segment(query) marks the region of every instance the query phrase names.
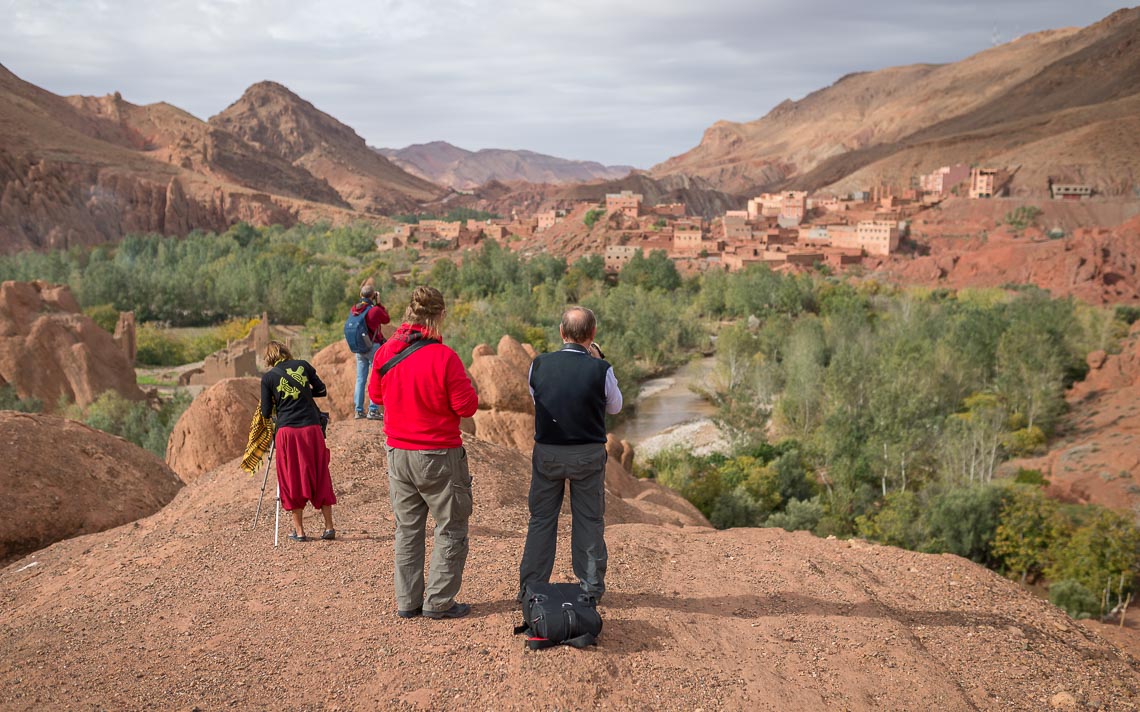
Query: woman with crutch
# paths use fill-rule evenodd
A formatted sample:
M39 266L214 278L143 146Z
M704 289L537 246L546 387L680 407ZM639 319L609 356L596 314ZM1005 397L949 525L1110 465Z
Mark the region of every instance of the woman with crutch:
M264 353L265 361L270 368L261 378L261 415L267 419L276 413L276 430L274 443L277 461L276 468L279 487L281 506L292 514L294 530L288 537L291 541L308 542L303 523L303 513L306 502L322 512L325 529L320 539L329 540L336 539L331 507L337 502L332 486L329 468L330 455L321 426L321 414L313 399L327 396L326 388L311 364L304 360L294 359L286 346L278 341L269 341Z

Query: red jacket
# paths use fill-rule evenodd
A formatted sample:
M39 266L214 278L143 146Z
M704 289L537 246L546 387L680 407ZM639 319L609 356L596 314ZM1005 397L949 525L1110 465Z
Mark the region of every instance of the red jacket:
M383 305L378 303L373 305L362 300L356 304L351 308L351 315L359 315L363 310L369 306L374 306L365 317L365 322L373 343L377 343L383 340L381 329L381 325L390 323L390 317L386 309Z
M462 445L459 427L460 419L474 414L478 406L478 398L458 356L451 348L441 344L427 346L410 355L381 379L378 372L388 360L408 346L410 337L416 332L424 333L422 326L403 323L389 340L384 343L374 359L368 390L371 401L384 404L384 428L388 446L408 450L421 450L454 448Z

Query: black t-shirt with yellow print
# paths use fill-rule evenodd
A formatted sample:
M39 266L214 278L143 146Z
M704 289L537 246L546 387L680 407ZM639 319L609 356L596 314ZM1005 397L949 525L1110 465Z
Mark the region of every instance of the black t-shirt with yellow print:
M327 396L326 387L317 375L315 370L307 361L296 359L280 362L261 377L261 414L268 418L276 407L276 428L289 427L302 427L320 424L319 410L313 399Z

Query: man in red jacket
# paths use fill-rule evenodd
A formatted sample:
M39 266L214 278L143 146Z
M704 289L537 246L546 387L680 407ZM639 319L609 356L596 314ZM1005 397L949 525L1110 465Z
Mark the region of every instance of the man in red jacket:
M456 352L441 343L440 328L445 311L443 295L433 287L416 287L402 324L376 355L368 390L373 401L383 404L392 509L396 522L395 545L395 587L399 617L459 618L470 612L470 605L456 602L468 550L468 521L472 511L471 479L459 429L460 418L473 416L478 406L478 398ZM424 583L425 527L429 511L436 523L433 553L426 591Z

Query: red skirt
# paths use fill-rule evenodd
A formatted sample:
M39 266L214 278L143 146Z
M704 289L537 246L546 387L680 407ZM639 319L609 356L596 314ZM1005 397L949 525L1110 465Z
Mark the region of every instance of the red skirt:
M287 510L302 509L308 501L317 509L337 502L332 486L329 466L330 454L319 424L299 428L287 427L278 429L275 436L276 457L277 463L276 468L282 507Z

